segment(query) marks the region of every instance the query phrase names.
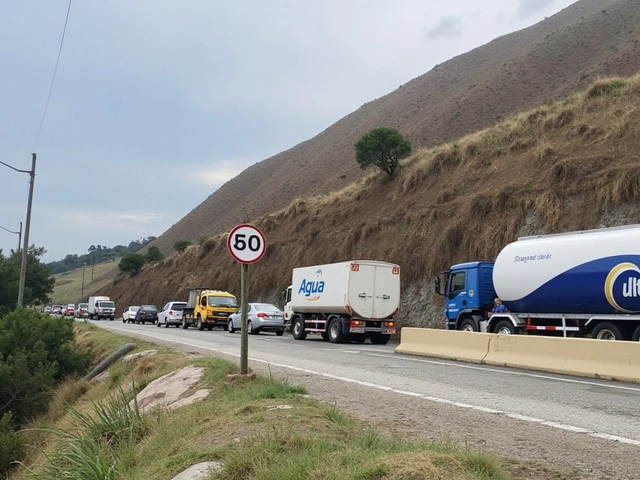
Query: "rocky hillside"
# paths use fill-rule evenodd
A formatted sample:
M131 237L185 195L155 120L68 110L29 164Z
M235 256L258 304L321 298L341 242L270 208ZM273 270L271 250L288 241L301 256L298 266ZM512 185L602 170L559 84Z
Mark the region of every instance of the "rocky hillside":
M313 138L251 167L224 185L161 236L155 243L167 254L176 240L192 240L220 233L243 221L250 221L285 207L294 199L305 198L341 189L368 174L358 169L354 160L353 145L360 135L377 125L398 127L419 149L455 140L538 105L557 100L585 88L600 76L632 76L640 67L640 2L636 0L581 0L555 15L531 27L499 38L483 46L445 62L387 95L364 105Z
M455 262L494 258L502 247L520 235L594 228L638 222L640 191L640 74L628 79L598 80L581 93L555 102L549 102L511 118L499 121L495 126L434 148L419 150L401 165L396 177L390 182L383 173L373 173L342 190L317 197L296 200L287 207L256 219L254 223L264 231L268 244L266 256L251 268L250 300L278 302L279 292L289 284L293 267L355 259L384 260L400 264L404 289L401 322L428 327L443 324L431 288L433 275ZM225 233L210 238L200 247L194 245L154 266L150 266L134 277L121 277L104 292L116 300L121 309L130 304L154 303L161 307L166 301L186 299L188 287L207 286L239 293L240 266L227 253Z

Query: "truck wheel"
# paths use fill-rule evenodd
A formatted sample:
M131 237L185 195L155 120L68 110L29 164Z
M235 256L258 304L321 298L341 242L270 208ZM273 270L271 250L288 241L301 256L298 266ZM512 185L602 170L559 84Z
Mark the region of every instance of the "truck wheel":
M295 317L293 321L291 329L293 338L297 340L303 340L307 337L307 333L304 328L304 323L300 317Z
M201 331L205 330L204 329L204 325L202 321L202 319L200 315L198 315L197 320L197 329Z
M341 327L339 319L335 318L329 322L328 329L329 341L332 343L344 343L344 335L342 334Z
M233 320L229 320L227 325L227 329L229 333L235 333L235 328L233 324Z
M182 322L182 327L183 329L187 329L188 327L187 319L183 317Z
M390 334L375 333L371 335L371 343L377 345L385 345L389 342L390 338Z
M503 320L499 322L498 323L494 329L494 333L499 334L515 334L515 328L512 323L508 320Z
M468 318L464 320L463 320L460 326L460 330L463 331L476 332L478 331L477 326L474 320Z
M624 340L621 329L617 325L607 322L603 322L596 325L592 331L592 338L604 340Z
M632 335L632 341L640 341L640 326L638 326L635 330Z

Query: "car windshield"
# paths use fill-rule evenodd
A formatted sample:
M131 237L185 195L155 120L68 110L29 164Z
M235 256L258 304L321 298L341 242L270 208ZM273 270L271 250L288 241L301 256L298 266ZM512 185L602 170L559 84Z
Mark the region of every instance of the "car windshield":
M132 306L128 308L130 309L128 310L133 311L137 311L141 308L138 306Z
M253 306L256 311L269 312L280 313L280 309L275 306L271 304L254 304Z
M210 296L208 298L209 306L215 306L228 307L237 308L237 301L235 297Z
M182 311L186 306L187 305L185 301L184 303L173 303L171 307L171 309L179 311Z
M110 301L100 301L99 303L99 307L102 308L113 308L114 306L114 302Z

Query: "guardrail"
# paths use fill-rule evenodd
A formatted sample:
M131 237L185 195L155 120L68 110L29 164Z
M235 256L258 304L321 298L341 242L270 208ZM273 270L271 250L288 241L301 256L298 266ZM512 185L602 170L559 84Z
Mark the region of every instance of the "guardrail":
M490 365L513 367L587 377L608 379L640 383L640 342L611 341L575 338L568 338L522 335L505 335L420 328L404 327L401 331L401 341L395 352L417 355L430 356Z

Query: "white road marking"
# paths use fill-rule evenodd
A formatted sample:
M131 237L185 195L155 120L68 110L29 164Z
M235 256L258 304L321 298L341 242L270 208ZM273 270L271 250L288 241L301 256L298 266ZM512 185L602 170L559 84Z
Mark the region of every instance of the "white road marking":
M640 447L640 440L637 440L599 432L584 428L526 416L510 412L499 410L453 401L447 399L425 395L415 392L396 389L386 386L302 368L255 358L249 356L249 360L259 363L270 365L341 381L380 390L422 399L436 403L448 405L491 414L504 416L518 420L542 425L557 429L570 431L579 434L585 434L592 437L631 445ZM134 332L137 334L164 341L180 344L191 347L210 351L240 358L240 354L228 352L213 348L161 337L144 333ZM577 381L575 382L604 386L608 385ZM450 365L445 362L437 362L425 361L429 363L440 363L444 365ZM131 334L131 331L118 328L113 329L123 331ZM538 376L544 378L556 380L554 377ZM475 368L483 370L493 370L476 367ZM494 371L501 372L501 370Z

